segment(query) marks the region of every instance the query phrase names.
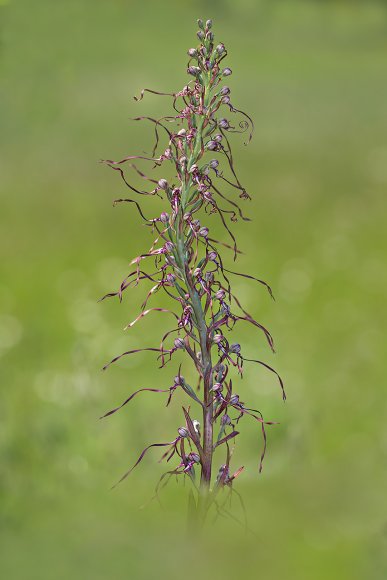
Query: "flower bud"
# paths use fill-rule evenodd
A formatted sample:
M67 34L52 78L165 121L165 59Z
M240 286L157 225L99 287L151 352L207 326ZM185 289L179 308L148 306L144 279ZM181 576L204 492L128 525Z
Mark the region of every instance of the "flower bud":
M213 139L215 141L218 143L222 141L223 137L221 134L218 134L214 136Z
M178 430L179 436L183 438L184 438L188 437L189 433L187 429L184 427L180 427Z
M218 167L219 163L219 161L215 159L214 159L209 162L209 166L213 169L216 169Z
M191 57L196 57L197 55L197 50L194 48L190 48L188 51L188 55Z
M199 40L203 40L205 36L204 32L200 30L200 31L197 32L197 36Z
M172 252L172 251L174 248L174 244L172 242L168 241L164 244L164 249L168 252Z
M208 256L208 260L211 261L215 261L217 258L217 253L214 251L210 251L212 252L209 252Z
M200 226L200 221L197 219L193 220L192 220L191 224L192 226L195 230L199 230Z
M232 70L228 67L227 67L223 69L222 74L224 76L230 76L232 74Z
M174 340L174 345L176 349L185 349L185 343L183 339L179 337Z
M232 344L231 345L229 351L233 353L239 354L241 350L241 348L240 344L236 343Z
M212 28L212 20L210 19L209 18L206 22L206 27L208 30Z
M158 181L158 185L161 189L165 190L169 189L169 187L168 183L165 179L161 179Z
M185 221L189 221L190 220L192 216L191 212L186 212L183 216L183 220Z
M235 405L239 403L239 395L232 395L229 402L230 402L231 405Z
M209 150L213 150L217 149L217 143L213 140L211 140L207 143L206 148Z
M199 463L200 461L200 457L197 453L193 452L192 451L189 455L189 458L196 463Z
M204 227L200 228L199 232L198 232L200 236L205 237L207 237L209 232L208 228L207 227Z
M230 102L230 97L228 96L224 96L222 99L222 103L225 104L229 104Z
M229 124L228 120L224 118L223 118L218 121L218 126L225 129L228 129L230 125Z
M187 162L187 158L184 156L183 156L179 158L179 161L180 165L185 166L186 162Z
M224 86L224 88L223 86L220 92L221 95L228 95L230 92L230 88L228 86Z
M220 344L222 342L223 338L224 338L222 334L215 334L213 338L213 342L216 344Z
M168 273L166 277L168 283L172 285L175 283L176 278L173 273Z
M222 300L224 299L226 294L224 290L222 289L221 289L216 292L215 297L220 300Z
M216 52L220 55L222 55L225 51L225 47L223 43L219 43L221 44L218 44L216 48Z
M204 29L204 24L202 19L198 19L197 22L198 26L200 29Z
M187 68L187 73L193 76L198 76L200 73L200 68L196 66L191 66Z
M174 378L174 384L178 386L184 384L184 377L180 375L176 375Z
M200 268L196 268L193 273L193 276L196 277L200 276L201 274L201 270Z
M211 43L214 39L214 35L212 31L208 32L207 31L206 37Z
M168 223L169 221L169 214L165 212L162 212L160 216L160 219L162 223Z
M223 388L223 385L220 383L218 382L213 385L212 390L216 392L221 392Z
M179 130L177 134L180 136L185 136L186 134L186 129L182 128L183 129Z

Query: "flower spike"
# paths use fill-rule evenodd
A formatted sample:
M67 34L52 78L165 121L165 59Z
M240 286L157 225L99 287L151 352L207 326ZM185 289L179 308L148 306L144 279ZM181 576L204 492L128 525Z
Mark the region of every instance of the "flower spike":
M266 426L275 422L264 420L261 412L245 404L233 384L245 373L244 362L260 364L278 377L284 402L286 395L282 378L270 365L259 359L245 357L239 340L230 340L230 334L244 321L258 329L263 340L274 354L274 340L269 330L246 311L232 289L230 278L236 276L257 282L274 298L271 286L260 278L230 269L222 257L222 248L232 250L234 262L241 253L233 230L237 220L250 221L242 209L243 202L251 199L236 170L230 141L235 133L246 134L246 146L251 140L255 126L250 116L234 105L231 89L227 83L237 75L223 62L227 55L226 45L215 40L212 19L198 19L197 45L188 49L187 82L178 92L161 92L145 87L134 99L139 103L148 94L165 97L171 101L171 113L159 118L142 115L135 118L137 122L145 121L153 126L154 138L151 154L123 155L118 161L107 159L101 162L117 173L134 198L117 198L113 204L132 203L152 236L150 247L130 261L131 270L116 290L100 298L117 297L122 302L132 287L147 285L140 309L131 314L127 330L156 312L171 314L175 320L173 325L163 329L159 348L150 347L131 349L115 357L104 366L103 371L126 356L147 351L156 353L160 369L177 360L178 370L169 388L148 387L135 390L123 403L104 414L101 419L115 414L142 392L167 393L166 407L170 405L177 389L193 407L182 406L183 420L174 428L175 438L166 443L154 443L144 448L134 465L123 475L118 483L126 479L141 462L150 448L165 447L161 460L171 464L171 468L162 475L156 487L154 498L174 474L192 482L190 506L203 521L211 506L218 514L238 520L226 510L218 495L236 493L244 510L242 499L232 486L242 473L245 467L231 468L231 460L242 420L247 416L258 423L264 441L258 468L261 473L267 446ZM137 200L138 196L159 197L165 206L152 218L147 218ZM212 224L215 217L224 232L225 240L212 237ZM181 372L184 365L194 371L197 378L191 387ZM213 471L214 453L223 455L223 463ZM161 298L156 306L151 306L155 296Z

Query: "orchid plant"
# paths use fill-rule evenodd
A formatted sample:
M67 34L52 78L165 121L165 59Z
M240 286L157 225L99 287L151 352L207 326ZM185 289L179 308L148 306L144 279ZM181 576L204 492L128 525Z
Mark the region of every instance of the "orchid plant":
M239 343L229 341L228 334L241 321L257 327L274 353L273 338L268 330L247 312L232 291L230 277L236 275L258 282L273 296L271 288L266 282L251 275L240 273L226 267L221 256L220 246L231 250L235 261L239 251L230 223L240 219L249 221L229 192L235 191L241 200L251 199L236 173L229 139L230 133L245 133L250 142L254 126L251 118L232 104L229 87L223 83L233 72L221 64L228 53L223 43L215 44L211 20L198 20L198 47L189 49L187 72L192 79L180 92L164 93L144 88L137 102L147 93L171 97L174 114L160 118L137 117L153 124L155 132L155 144L150 156L130 155L118 161L108 160L102 161L118 173L128 188L140 196L158 196L166 203L165 211L149 220L136 199L118 199L114 203L132 203L154 236L151 248L131 261L132 270L122 282L118 291L107 294L104 298L116 296L121 301L125 290L141 283L151 283L138 316L129 324L129 328L152 312L171 313L176 321L174 327L165 333L159 346L130 350L112 359L103 369L125 356L146 351L157 353L161 368L171 361L177 352L185 353L197 374L197 385L191 386L183 376L181 363L171 386L167 388L141 388L132 393L122 404L102 416L110 416L129 403L139 393L146 391L167 394L167 407L178 389L189 398L183 410L184 424L176 430L170 441L148 445L118 483L126 479L151 448L163 447L162 459L171 465L157 485L156 492L174 475L189 479L192 483L191 504L202 521L212 504L220 511L219 494L222 490L233 490L234 481L244 469L231 469L231 456L241 420L247 417L256 422L262 434L262 448L259 465L261 472L266 449L266 426L274 423L263 419L262 413L246 404L235 391L231 374L242 376L245 362L253 362L266 368L277 376L284 401L286 397L283 383L277 372L263 361L245 357ZM202 223L203 217L215 215L219 220L231 242L218 241L212 237L208 226ZM165 171L166 178L157 179L144 174L135 164L135 160L144 160ZM174 302L176 309L149 307L148 302L160 289ZM125 170L127 166L150 184L148 189L139 189L130 182ZM219 448L224 448L224 461L214 469L214 451ZM167 143L161 154L158 153L161 133L166 135ZM155 266L150 273L142 266L150 260ZM241 115L242 119L234 125L232 120ZM229 111L230 120L224 116L223 110Z

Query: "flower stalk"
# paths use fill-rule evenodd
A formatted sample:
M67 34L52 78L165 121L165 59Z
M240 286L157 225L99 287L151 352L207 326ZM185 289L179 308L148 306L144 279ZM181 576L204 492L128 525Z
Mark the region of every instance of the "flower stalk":
M235 170L229 137L230 133L248 133L251 140L253 125L251 118L232 104L229 87L223 81L233 73L229 67L222 68L221 63L228 53L223 43L215 45L211 22L198 20L198 46L188 50L187 73L193 78L182 90L174 93L163 93L144 88L137 102L147 93L171 96L175 114L160 118L138 117L154 124L156 139L152 154L148 156L128 156L119 161L105 160L105 164L119 173L126 186L139 196L160 196L168 207L157 218L147 218L137 200L127 198L114 201L134 204L138 212L155 237L150 249L131 261L134 268L122 282L118 291L107 294L104 298L117 296L121 302L125 290L141 283L152 283L138 315L126 328L131 327L145 316L156 311L173 315L178 325L164 333L159 347L147 347L128 351L114 358L104 369L124 356L146 351L156 352L162 367L169 363L178 352L183 352L193 365L198 377L199 390L195 391L181 374L181 364L170 388L139 388L120 405L102 416L114 414L142 391L168 393L167 406L171 403L175 390L182 389L192 403L201 407L201 423L191 413L190 406L182 408L186 426L178 428L176 437L167 443L155 443L147 446L133 466L121 479L125 479L142 460L148 450L154 447L167 447L162 458L169 462L177 456L177 465L163 474L156 489L156 495L173 475L187 477L191 480L196 496L190 503L195 506L198 520L203 522L210 507L214 505L220 514L223 510L218 501L219 493L225 490L232 493L234 481L243 470L243 466L232 473L230 464L233 449L231 445L239 433L235 427L247 416L257 422L262 433L263 445L259 467L261 472L267 440L265 427L274 423L264 420L261 412L246 405L235 391L230 372L242 377L244 361L257 363L277 375L285 399L282 380L273 368L263 361L244 357L239 343L229 343L225 335L241 322L246 322L258 328L274 353L274 343L270 332L247 312L233 292L228 274L241 276L264 285L272 298L271 288L263 281L249 274L244 274L225 268L219 247L231 248L235 259L239 252L230 224L240 219L249 221L233 196L236 190L241 200L250 199ZM210 229L199 220L198 216L218 216L231 243L212 239ZM135 163L152 162L154 169L169 168L173 175L167 179L147 176ZM178 308L149 308L148 303L158 291L163 291ZM219 447L225 449L225 457L215 479L213 473L214 452ZM126 167L150 184L151 189L142 189L128 179ZM232 116L243 117L236 126L220 112L228 109ZM159 155L160 133L167 134L167 146ZM156 271L149 272L142 264L154 260ZM196 476L200 470L200 483Z

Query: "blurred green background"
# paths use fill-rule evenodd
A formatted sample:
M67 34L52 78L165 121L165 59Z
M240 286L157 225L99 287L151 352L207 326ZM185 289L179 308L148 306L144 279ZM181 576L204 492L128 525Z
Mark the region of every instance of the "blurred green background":
M64 2L1 0L1 117L0 346L1 366L0 445L0 576L9 579L68 579L218 577L285 579L383 579L387 577L387 452L385 366L386 287L387 83L387 3L372 1L192 1L68 0ZM234 467L247 466L237 483L256 536L247 536L232 520L219 520L211 530L207 549L185 537L186 489L172 482L163 495L163 507L154 502L144 508L163 469L155 452L115 491L108 490L148 442L169 440L182 422L178 397L166 410L163 395L144 394L123 411L102 423L97 417L120 402L138 386L169 386L178 362L157 371L151 355L145 353L101 372L100 367L113 356L129 348L155 345L171 320L156 314L125 334L121 329L138 312L143 292L128 293L124 302L96 302L105 293L115 289L127 272L129 260L150 244L150 237L131 207L112 208L112 199L127 194L117 175L97 163L99 159L149 151L153 136L151 127L130 122L130 116L170 114L169 99L149 95L139 104L131 99L143 86L163 91L179 90L186 82L186 50L195 43L196 17L213 18L216 37L228 46L233 102L254 117L256 136L248 148L237 134L233 140L237 168L254 200L246 208L255 221L234 227L244 252L238 268L270 281L278 300L273 304L262 289L236 278L235 287L252 313L271 329L277 341L277 355L272 356L260 336L241 327L234 337L281 372L287 385L288 401L283 405L276 381L262 369L249 367L238 389L244 399L281 425L270 428L268 451L262 476L256 471L262 442L254 425L245 424L235 455ZM154 216L160 208L156 201L144 205ZM233 512L241 518L237 502Z

